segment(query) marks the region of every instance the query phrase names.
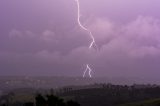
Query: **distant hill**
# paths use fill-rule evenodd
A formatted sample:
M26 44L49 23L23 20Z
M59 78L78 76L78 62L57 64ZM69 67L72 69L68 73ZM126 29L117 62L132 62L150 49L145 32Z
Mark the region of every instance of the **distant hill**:
M93 86L91 84L90 88L81 89L77 90L70 88L63 89L62 94L61 92L60 96L74 99L84 106L122 106L153 106L151 105L139 105L143 100L142 104L149 103L147 104L151 103L150 104L159 102L160 99L156 99L156 98L160 98L160 86L152 85L136 85L136 84L131 86L121 85L103 84L101 87L99 84L99 88L97 85ZM127 103L134 103L132 104L125 104ZM160 105L152 105L155 106L160 106ZM145 100L151 100L149 101L144 101ZM124 105L119 105L122 104Z
M72 86L72 85L76 86L87 85L97 83L109 83L123 85L131 85L135 83L138 84L156 84L160 84L160 80L156 79L145 79L133 77L127 77L129 78L123 77L101 77L91 78L73 77L55 76L0 76L0 94L4 91L13 89L22 88L33 88L37 89L42 88L42 89L55 88L60 88L64 86Z

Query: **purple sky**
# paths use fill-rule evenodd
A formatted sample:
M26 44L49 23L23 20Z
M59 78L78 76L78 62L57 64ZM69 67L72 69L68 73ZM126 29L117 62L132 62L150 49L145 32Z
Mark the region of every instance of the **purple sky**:
M81 20L84 25L92 31L96 40L97 44L100 48L100 50L96 52L93 48L90 52L88 46L91 40L86 32L79 27L77 23L77 8L74 0L4 0L0 0L0 75L39 75L64 76L62 75L71 76L82 76L83 71L86 63L89 63L93 70L93 76L97 77L100 76L121 76L152 77L159 77L160 73L160 17L159 13L160 7L159 8L160 0L80 0L81 16L82 14Z

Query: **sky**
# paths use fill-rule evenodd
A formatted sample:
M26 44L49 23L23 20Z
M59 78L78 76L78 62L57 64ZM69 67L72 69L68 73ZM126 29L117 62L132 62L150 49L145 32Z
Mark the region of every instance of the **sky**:
M85 68L85 64L89 64L93 71L92 73L93 77L109 76L110 77L120 76L127 77L145 77L158 78L160 73L160 21L159 8L160 0L80 0L81 23L91 31L92 31L99 49L98 51L93 48L90 50L88 49L91 39L87 33L78 26L77 19L77 7L75 0L5 0L1 0L0 3L0 76L7 75L8 76L17 75L28 75L67 76L82 76Z

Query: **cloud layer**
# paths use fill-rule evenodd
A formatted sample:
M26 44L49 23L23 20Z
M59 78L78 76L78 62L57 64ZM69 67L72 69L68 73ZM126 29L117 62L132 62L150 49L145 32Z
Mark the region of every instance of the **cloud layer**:
M150 16L138 16L135 20L127 23L117 23L110 20L103 18L97 18L89 22L87 26L93 33L99 47L99 51L92 50L88 50L88 46L91 40L85 31L81 30L78 25L73 29L66 32L60 33L59 31L50 29L45 29L40 32L36 32L28 30L21 30L14 28L8 32L8 37L3 41L3 45L0 54L0 62L1 66L0 69L2 74L7 75L55 75L60 75L81 76L84 69L86 63L90 63L91 67L92 67L94 76L145 76L152 77L160 74L159 70L160 68L159 64L160 50L160 20Z

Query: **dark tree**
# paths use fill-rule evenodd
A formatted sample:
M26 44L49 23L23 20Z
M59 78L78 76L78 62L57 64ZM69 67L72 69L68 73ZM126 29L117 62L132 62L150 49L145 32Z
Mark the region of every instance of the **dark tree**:
M65 106L65 101L64 103L63 99L58 98L60 97L54 96L52 93L51 95L47 95L47 102L48 106Z
M57 106L58 100L59 98L53 95L47 95L47 102L48 106Z
M24 106L34 106L34 103L30 102L26 103L25 102Z
M67 101L67 106L80 106L80 104L74 101L70 100L71 101Z
M46 106L47 103L44 97L40 94L38 94L35 99L36 99L36 106Z
M39 95L36 96L36 106L79 106L81 105L76 102L71 100L71 101L64 102L64 100L52 94L50 95L46 95L46 97L43 97L43 96L39 94Z
M8 106L6 104L2 104L1 106Z

